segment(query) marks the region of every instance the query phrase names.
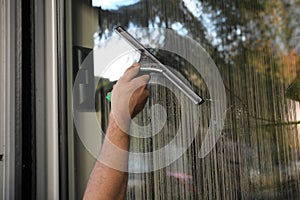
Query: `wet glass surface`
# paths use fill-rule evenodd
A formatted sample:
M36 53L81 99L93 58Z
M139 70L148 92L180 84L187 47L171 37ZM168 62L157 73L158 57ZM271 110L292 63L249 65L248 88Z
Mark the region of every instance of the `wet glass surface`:
M181 144L189 138L192 142L180 158L166 167L150 172L134 174L130 173L128 186L127 199L300 199L300 193L300 142L300 36L300 1L296 0L251 1L247 0L216 1L196 0L141 0L125 6L107 5L102 8L88 8L95 10L99 27L93 45L101 45L108 39L114 36L113 27L120 24L127 29L150 27L171 29L181 36L187 36L199 43L210 56L216 65L222 78L226 93L226 109L224 125L220 137L211 152L203 158L199 158L198 154L211 120L212 103L219 100L211 97L207 85L202 77L188 61L180 56L158 49L164 39L152 33L149 38L142 34L136 38L151 49L156 56L179 76L185 79L194 91L206 100L204 104L196 107L180 93L178 97L168 88L154 84L149 85L151 96L145 108L134 120L138 125L152 125L152 137L145 138L133 137L131 143L131 152L150 152L165 147L175 136L179 129L182 133ZM95 74L100 79L96 86L96 107L98 120L104 130L106 129L110 104L105 98L107 92L111 90L115 81ZM81 160L85 160L85 154L78 149L74 151L76 174L72 184L80 191L84 190L81 180L87 180L91 165L82 165ZM173 156L169 151L163 156L154 156L142 162L130 158L129 169L147 169L159 161ZM166 122L159 131L154 128L159 126L164 113L150 107L159 103L166 112ZM199 122L197 133L193 140L191 124L196 117ZM75 147L80 145L80 140L75 136ZM189 45L181 44L180 48L189 50ZM82 192L77 192L76 198L81 199ZM173 147L176 152L182 144ZM74 39L77 33L72 32ZM146 39L153 38L152 42ZM95 46L89 46L90 50Z

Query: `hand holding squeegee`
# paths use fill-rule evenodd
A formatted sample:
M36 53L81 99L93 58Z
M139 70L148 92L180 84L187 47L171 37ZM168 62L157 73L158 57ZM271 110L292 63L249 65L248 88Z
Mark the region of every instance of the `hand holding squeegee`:
M148 50L141 44L121 26L119 26L115 28L115 32L117 33L139 52L141 53L141 57L144 58L151 60L151 64L141 64L140 71L143 73L159 73L161 74L170 81L182 92L192 101L196 104L200 104L204 102L203 98L199 96L187 85L177 76L169 69L163 64Z

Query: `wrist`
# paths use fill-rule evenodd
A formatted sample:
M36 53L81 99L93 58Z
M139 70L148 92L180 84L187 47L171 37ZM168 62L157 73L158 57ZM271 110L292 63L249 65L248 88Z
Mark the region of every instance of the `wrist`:
M111 112L109 117L109 121L108 130L110 129L114 129L114 130L118 129L119 131L114 132L119 134L119 136L122 136L129 137L130 130L131 118L130 119L117 117ZM106 132L108 133L112 132L110 131Z

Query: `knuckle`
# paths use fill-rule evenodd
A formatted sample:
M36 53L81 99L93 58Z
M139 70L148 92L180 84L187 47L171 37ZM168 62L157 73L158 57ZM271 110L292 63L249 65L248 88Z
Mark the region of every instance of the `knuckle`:
M144 80L148 82L150 79L150 75L147 74L142 76Z
M134 64L127 69L126 69L125 73L129 71L132 71L134 69L138 69L139 65L138 63L136 64L135 62Z
M136 79L137 83L142 84L147 84L149 81L150 80L150 76L148 75L144 75L142 76L141 76L137 78Z

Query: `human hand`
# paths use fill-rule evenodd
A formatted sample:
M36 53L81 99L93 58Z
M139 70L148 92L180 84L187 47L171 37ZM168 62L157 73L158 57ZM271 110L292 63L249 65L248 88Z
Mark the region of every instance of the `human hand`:
M112 113L119 127L124 131L128 131L129 123L130 125L131 118L135 117L144 107L150 94L146 87L149 80L150 80L150 76L148 75L137 76L139 72L139 63L135 63L129 68L128 68L124 74L118 81L114 86L112 92Z

